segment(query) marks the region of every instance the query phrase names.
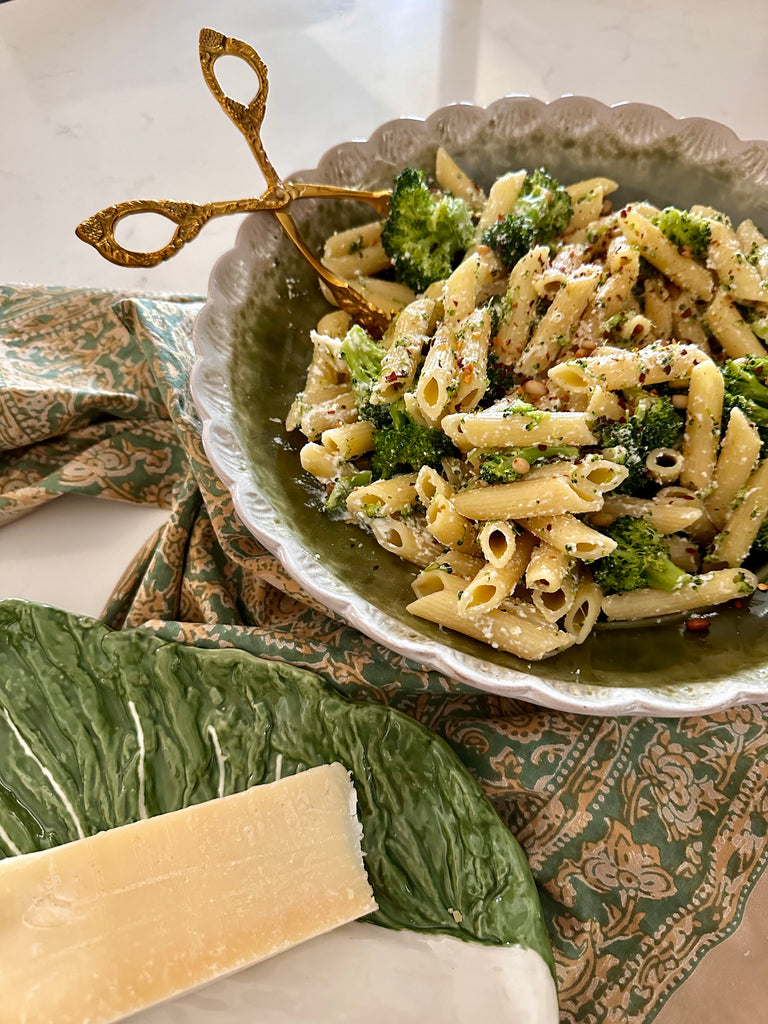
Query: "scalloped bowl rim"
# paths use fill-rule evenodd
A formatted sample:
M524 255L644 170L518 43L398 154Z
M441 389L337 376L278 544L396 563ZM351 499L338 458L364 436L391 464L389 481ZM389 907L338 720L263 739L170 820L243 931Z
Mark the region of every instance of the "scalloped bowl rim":
M259 215L251 213L239 228L234 247L219 257L211 270L207 300L194 322L195 359L190 380L192 397L202 422L202 444L214 471L229 490L235 509L247 529L279 560L286 571L314 598L367 636L416 663L484 691L562 711L606 716L623 715L648 715L671 717L706 714L741 704L768 699L768 668L763 677L744 684L731 676L709 684L673 684L668 687L616 686L582 683L575 679L568 684L546 677L546 661L537 663L541 675L491 664L411 631L349 588L319 562L270 513L270 507L254 508L252 497L254 482L247 470L244 448L234 451L242 460L240 468L232 468L232 459L222 450L216 432L219 426L203 372L217 356L209 342L210 320L227 309L227 292L222 283L247 249L247 241ZM384 122L366 139L344 141L326 151L317 167L340 149L351 146L374 150L377 142L390 128L406 121L429 124L466 109L487 113L498 104L517 101L534 103L550 114L567 108L586 110L605 118L615 111L655 118L660 125L680 131L693 127L717 136L729 157L758 146L768 156L768 141L743 140L724 124L704 117L677 118L658 106L629 101L609 105L588 97L568 94L547 103L525 93L511 93L484 107L461 101L438 109L425 118L406 116ZM239 442L230 407L225 423L229 441ZM304 178L313 171L304 170L290 176L295 179Z

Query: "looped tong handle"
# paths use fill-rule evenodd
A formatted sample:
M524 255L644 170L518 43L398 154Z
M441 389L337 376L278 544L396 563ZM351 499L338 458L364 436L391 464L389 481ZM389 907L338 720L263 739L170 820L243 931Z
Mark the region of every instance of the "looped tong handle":
M386 213L389 195L388 191L364 191L335 186L282 181L265 152L260 133L265 114L268 91L267 68L255 50L248 44L209 29L202 29L199 41L199 55L202 72L207 85L221 107L244 136L266 179L267 188L260 197L201 204L163 200L130 200L107 208L84 220L76 229L77 237L95 247L109 262L128 267L152 267L171 257L198 233L211 218L226 214L267 210L274 213L287 236L326 283L337 302L373 333L381 334L388 324L389 316L371 304L347 282L328 271L308 248L287 208L292 200L305 197L352 198L370 203L381 216ZM140 252L127 249L116 240L115 231L121 219L141 213L159 214L176 225L172 238L163 248L149 252ZM244 61L255 74L258 88L252 100L244 104L228 96L221 87L214 70L216 61L223 56L234 56Z
M202 73L206 83L219 104L244 136L265 177L269 190L282 184L279 176L268 158L261 141L261 127L265 115L268 92L268 76L267 67L253 48L243 41L226 36L211 29L203 28L199 34L199 56ZM244 61L254 72L259 86L254 97L247 106L229 97L222 89L215 74L215 63L221 56L234 56Z
M214 217L232 213L274 208L277 204L269 204L261 200L246 200L216 202L204 205L170 200L133 200L125 201L99 211L79 224L76 229L76 235L83 241L93 246L110 262L127 267L153 267L175 255L185 244L195 238L204 225ZM115 233L118 223L125 218L142 213L152 213L160 215L177 225L171 240L163 248L149 252L141 252L127 249L116 240Z

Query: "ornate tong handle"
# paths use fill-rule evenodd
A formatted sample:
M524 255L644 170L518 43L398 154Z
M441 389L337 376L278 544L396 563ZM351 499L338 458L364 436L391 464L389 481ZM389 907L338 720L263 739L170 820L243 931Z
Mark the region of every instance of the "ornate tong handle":
M256 51L248 44L240 40L225 36L211 29L202 28L199 38L199 56L202 73L206 83L217 101L246 139L264 175L269 190L278 187L282 184L279 176L268 158L261 141L260 132L265 113L268 90L268 74L266 66ZM258 85L256 94L247 106L226 95L216 77L214 67L217 60L223 56L234 56L243 60L254 72Z
M333 198L352 198L367 202L381 215L387 214L389 191L373 192L353 190L340 187L287 182L274 189L269 189L259 197L200 204L169 200L129 200L104 209L81 222L76 229L77 237L96 248L104 258L118 265L128 267L153 267L172 257L188 242L194 239L208 221L218 216L258 211L278 211L288 206L294 199L318 197ZM118 223L125 218L144 213L155 213L178 225L171 239L162 249L147 252L127 249L118 242L115 235Z
M316 197L356 199L370 203L380 215L385 215L390 192L357 190L334 186L287 182L282 182L263 148L260 132L265 113L268 90L267 68L255 50L243 41L227 37L210 29L203 29L200 34L199 53L201 68L206 83L222 108L244 136L266 179L267 187L260 197L210 203L205 205L167 200L132 200L109 207L84 220L76 229L77 237L95 247L109 262L128 267L150 267L170 258L198 234L202 227L212 218L228 214L261 210L274 213L286 234L325 282L338 302L370 330L380 334L388 323L388 315L370 304L346 282L332 274L321 264L307 247L287 209L294 199ZM170 241L163 248L150 252L141 252L127 249L116 240L115 231L120 220L141 213L159 214L175 224L176 228ZM258 91L247 105L226 95L216 77L214 68L217 58L227 55L242 59L255 73Z
M129 200L104 209L83 221L76 228L77 237L96 248L103 257L115 264L127 267L153 267L175 255L184 245L195 237L206 223L214 217L239 212L276 208L260 199L245 199L210 203L202 205L170 200ZM159 214L177 225L171 240L163 248L149 252L144 252L127 249L116 240L115 231L119 222L128 217L144 213Z

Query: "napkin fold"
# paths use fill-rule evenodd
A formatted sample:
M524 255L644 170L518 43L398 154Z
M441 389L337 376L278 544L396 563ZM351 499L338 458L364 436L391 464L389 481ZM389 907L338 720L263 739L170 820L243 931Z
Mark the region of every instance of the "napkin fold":
M563 1023L650 1024L707 951L737 928L768 856L768 734L764 709L749 705L701 718L674 719L580 717L474 691L372 642L310 598L238 521L229 494L207 463L188 383L193 356L192 324L201 300L127 295L95 290L0 286L0 526L69 491L170 508L169 521L145 544L106 607L103 619L114 628L140 626L167 639L205 646L231 645L315 671L350 698L383 702L412 715L446 739L477 777L529 857L542 897L557 963Z

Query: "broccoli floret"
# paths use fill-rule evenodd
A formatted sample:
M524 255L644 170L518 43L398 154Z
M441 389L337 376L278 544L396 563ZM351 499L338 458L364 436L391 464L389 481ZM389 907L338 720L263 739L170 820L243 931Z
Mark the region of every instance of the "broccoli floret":
M643 442L649 452L659 448L672 448L678 443L683 432L684 424L683 419L676 409L670 397L666 396L650 396L650 400L643 400L635 411L634 417L641 417L641 426Z
M689 580L690 576L672 563L663 535L647 520L622 515L602 532L617 542L617 546L612 553L592 563L593 577L606 594L621 593L648 586L667 591L671 591Z
M522 474L513 469L513 462L521 457L531 466L546 460L565 459L574 459L578 454L578 448L566 445L547 446L542 444L523 447L516 447L498 451L481 452L479 458L481 478L489 484L515 482Z
M352 388L356 401L360 418L371 422L381 427L390 421L389 407L385 404L373 404L370 399L373 386L381 374L382 361L385 353L384 347L368 335L364 329L358 325L353 325L342 342L340 351L349 368Z
M389 406L391 413L391 424L378 431L374 439L375 450L371 457L371 467L375 478L387 479L397 474L415 472L425 465L440 469L442 458L457 455L457 450L448 437L441 431L419 425L406 411L402 399Z
M768 554L768 518L763 523L759 530L753 545L752 551L763 555Z
M651 483L646 466L646 459L649 453L658 448L672 448L679 442L684 426L683 420L668 396L652 396L644 394L637 403L634 411L624 422L612 421L597 429L603 449L608 449L612 459L627 468L628 476L615 492L639 496L647 491Z
M346 500L349 495L356 487L365 486L371 482L372 474L370 470L365 470L340 477L336 482L326 501L325 509L328 513L346 507Z
M507 270L511 270L524 254L537 244L548 244L564 231L572 214L572 204L570 196L564 187L543 169L539 169L526 176L518 198L509 214L485 231L481 240L494 251Z
M727 360L721 370L724 380L724 407L723 426L727 425L728 418L733 408L739 408L757 428L764 446L768 443L768 371L768 357L748 356L735 360Z
M464 200L447 195L433 195L427 185L424 171L407 168L395 178L387 216L380 238L385 251L392 261L397 279L418 293L422 292L433 282L446 278L454 267L456 258L462 254L474 240L474 227L469 208Z
M702 217L674 207L667 207L653 220L666 237L679 247L689 247L694 258L703 259L706 255L709 247L710 237L710 227L708 221Z

